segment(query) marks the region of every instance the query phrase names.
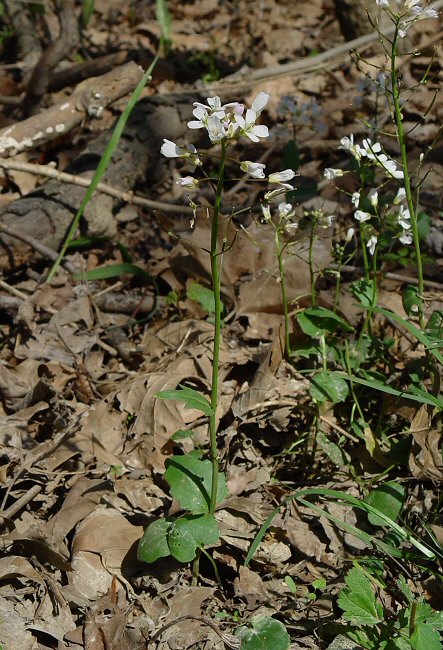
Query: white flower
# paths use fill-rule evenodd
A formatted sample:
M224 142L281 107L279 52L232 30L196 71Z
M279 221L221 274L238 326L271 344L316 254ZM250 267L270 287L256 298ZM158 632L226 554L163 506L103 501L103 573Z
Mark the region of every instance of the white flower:
M352 204L357 208L358 208L360 201L360 193L361 192L357 191L353 193L351 197Z
M369 213L361 210L356 210L354 213L354 217L357 221L361 222L365 222L371 219L372 217L373 216Z
M344 173L342 169L327 168L324 171L324 175L328 180L332 180L336 178L340 177L344 175Z
M179 180L175 183L181 187L189 189L194 189L198 184L198 180L191 176L187 176L179 179Z
M351 227L347 229L346 238L345 236L345 240L348 244L351 241L354 236L355 232L354 228Z
M161 153L166 157L175 158L182 158L187 159L193 168L202 165L202 162L198 156L198 153L194 145L190 144L186 144L184 147L177 145L173 142L164 138L164 143L161 148Z
M375 189L371 189L368 194L368 198L372 206L372 207L377 208L378 204L378 191Z
M180 146L171 141L164 139L164 143L161 148L161 153L166 157L177 157L184 158L189 157L193 154L197 154L197 151L193 144L188 144L184 147Z
M340 142L341 144L339 148L343 148L353 154L356 160L360 160L362 156L362 151L359 146L354 144L354 138L352 133L349 137L347 136L341 138Z
M258 117L264 109L268 103L270 98L270 95L262 91L260 91L253 101L252 104L251 109L255 112Z
M389 8L389 1L387 0L376 0L377 5L379 5L382 9L386 9Z
M264 125L254 125L258 115L253 109L247 109L245 118L244 116L235 114L234 118L240 130L240 135L244 135L254 142L258 142L260 138L266 138L269 134L268 128Z
M281 183L279 188L272 190L268 192L264 195L264 198L266 202L270 202L275 198L287 192L288 191L294 190L294 187L289 184L285 183Z
M336 215L328 215L326 216L325 216L320 220L319 221L320 226L324 228L327 228L331 226L334 220L335 216Z
M206 126L208 133L210 139L212 143L216 143L221 141L227 134L225 127L218 116L214 114L208 118Z
M295 173L292 169L287 169L280 172L273 173L269 175L268 180L269 183L284 183L291 180L295 177Z
M279 215L281 219L283 219L282 218L286 220L293 216L294 216L295 212L293 208L292 204L289 203L281 202L278 206Z
M259 179L264 179L265 177L264 170L266 165L249 161L243 161L240 165L240 169L244 172L249 174L253 177Z
M400 187L398 190L397 194L393 201L394 205L398 205L401 201L405 200L406 196L406 193L404 187Z
M408 230L411 228L410 215L409 209L404 207L405 206L401 205L399 207L399 212L397 216L397 220L399 225L401 226L403 230Z
M403 179L404 175L402 170L397 170L397 166L394 160L388 159L384 154L377 159L380 165L387 173L390 177L397 179Z
M267 222L271 221L271 215L270 206L268 205L263 205L262 203L261 207L263 215L263 219Z
M377 244L378 238L374 235L372 235L369 239L366 245L370 254L373 256L375 252L375 249Z
M399 237L399 241L404 244L406 245L410 245L411 244L413 240L412 236L410 232L405 232Z

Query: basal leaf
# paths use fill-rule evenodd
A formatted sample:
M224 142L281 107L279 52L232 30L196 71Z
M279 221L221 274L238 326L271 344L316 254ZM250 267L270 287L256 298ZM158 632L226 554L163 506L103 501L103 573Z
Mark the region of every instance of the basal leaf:
M327 333L334 333L340 326L346 332L352 332L353 328L346 321L331 310L318 306L313 306L302 311L297 314L297 319L301 327L305 333L311 336L316 337L322 336Z
M209 313L213 313L215 309L214 294L212 290L196 282L193 282L188 285L187 290L187 297L192 300L198 302L205 311ZM222 303L221 307L222 311L224 307Z
M234 635L242 640L241 650L286 650L289 648L290 638L283 624L280 622L270 617L257 618L252 618L251 627L243 626L236 629Z
M143 536L140 540L138 545L137 556L139 560L147 563L151 563L162 557L166 557L171 554L168 545L167 538L167 534L171 524L166 519L159 519L149 524L145 530Z
M190 455L183 456L174 456L166 460L166 470L164 476L170 487L171 495L179 501L182 509L187 510L194 514L208 513L209 509L212 475L212 466L210 460L201 460ZM219 474L218 479L217 502L221 502L227 493L225 478L223 474Z
M209 515L195 516L190 515L178 518L172 525L168 534L168 544L171 555L181 562L188 562L194 559L198 547L203 545L214 544L218 541L219 535L218 524L214 517Z
M339 595L338 602L339 606L344 612L343 616L345 620L352 622L358 625L376 625L383 620L383 610L381 605L377 601L373 592L371 581L362 571L355 567L350 570L345 578L346 588L342 589Z

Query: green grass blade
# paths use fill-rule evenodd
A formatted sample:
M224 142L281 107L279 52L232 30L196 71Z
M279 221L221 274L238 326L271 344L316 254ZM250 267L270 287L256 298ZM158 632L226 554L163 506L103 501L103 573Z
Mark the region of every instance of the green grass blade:
M349 524L338 519L318 506L302 498L310 495L330 497L335 500L344 501L352 506L379 517L387 527L396 532L403 539L411 544L423 555L429 559L435 559L435 553L412 535L406 529L399 525L380 511L367 503L340 491L321 488L307 488L293 493L284 499L281 505L277 506L262 525L252 543L243 565L248 566L254 554L281 507L293 500L297 500L308 506L322 516L327 518L354 535L370 544L375 544L386 553L399 556L399 550L382 542Z
M55 275L70 243L77 229L81 217L97 186L100 182L106 170L119 141L128 119L146 84L150 81L152 72L159 59L159 54L157 54L135 89L116 125L109 141L103 153L93 177L91 183L88 187L84 198L74 218L65 241L55 262L47 278L47 282L51 281Z
M393 312L387 310L382 308L375 308L375 311L384 315L385 317L394 321L406 329L421 343L424 345L429 352L439 363L443 365L443 356L435 347L432 341L425 335L421 329L409 321L404 319Z
M336 373L346 380L372 388L375 390L396 396L400 398L407 399L423 404L431 405L440 409L443 409L443 401L440 399L415 387L410 389L412 392L401 391L390 386L374 380L363 379L353 375L352 377L344 373Z

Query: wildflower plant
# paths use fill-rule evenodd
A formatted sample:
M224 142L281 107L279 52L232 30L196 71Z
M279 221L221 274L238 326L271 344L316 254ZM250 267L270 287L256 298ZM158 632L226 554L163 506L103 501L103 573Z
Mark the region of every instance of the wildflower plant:
M228 247L224 236L219 237L223 223L222 206L225 171L229 148L241 138L256 143L270 135L267 126L258 123L258 119L270 100L268 93L260 91L248 109L240 101L223 104L218 96L208 98L206 104L194 102L193 119L187 123L190 130L205 130L211 143L219 148L218 169L215 176L210 176L203 167L202 156L191 143L178 144L165 139L160 151L165 157L183 159L189 167L190 174L178 179L178 185L188 190L194 190L201 183L210 183L214 192L213 204L209 212L211 223L211 236L209 249L212 283L214 332L211 393L210 400L194 389L184 385L175 390L163 391L156 395L161 399L169 399L185 402L185 407L198 409L209 419L210 460L203 460L194 453L169 458L166 462L165 478L170 487L171 495L178 499L185 514L175 518L158 519L149 524L139 544L138 555L142 561L153 562L159 558L171 555L183 563L194 560L193 573L194 582L198 576L199 557L205 546L215 544L218 540L218 526L214 516L216 505L227 495L225 476L220 472L217 439L217 416L220 342L221 336L221 260ZM294 187L287 182L294 178L295 173L291 168L266 176L264 164L245 160L238 162L239 171L245 173L253 180L265 180L273 187L264 196L265 205ZM281 219L287 223L293 208L283 203L279 208ZM198 210L197 204L190 200L196 218Z

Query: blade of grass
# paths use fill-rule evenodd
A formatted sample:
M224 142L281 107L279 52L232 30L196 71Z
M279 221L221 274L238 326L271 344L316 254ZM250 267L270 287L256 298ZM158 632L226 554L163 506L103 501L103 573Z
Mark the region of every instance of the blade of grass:
M382 308L375 308L375 311L382 314L389 319L393 320L409 331L418 341L424 345L429 352L439 363L443 365L443 356L434 346L434 345L421 329L409 321L404 319L393 312L387 310Z
M321 488L310 488L295 492L288 496L283 500L282 504L275 508L265 521L258 532L252 543L245 560L244 565L248 565L270 526L274 518L278 513L281 507L293 500L299 501L316 511L321 515L333 521L345 530L354 534L358 531L357 536L364 541L368 541L369 544L375 543L384 551L394 555L398 554L398 550L380 541L360 530L336 518L322 509L306 500L302 498L309 495L332 497L335 500L343 501L368 513L374 514L384 521L385 525L398 534L403 539L411 544L423 555L429 559L435 559L435 553L418 540L405 529L374 507L367 503L340 491Z
M414 393L411 392L401 391L390 386L374 380L369 380L360 378L353 375L352 378L352 382L360 384L388 394L394 395L400 398L407 399L423 404L427 404L443 410L443 401L434 396L414 387L414 389L410 388L410 390L414 390ZM346 380L351 382L351 377L345 373L337 372L337 374Z
M106 170L119 141L128 119L144 87L151 79L151 75L159 59L158 53L136 87L117 123L99 162L91 182L87 190L84 198L74 218L64 243L46 281L49 282L53 279L57 271L69 245L77 229L81 217L97 186L101 180Z

